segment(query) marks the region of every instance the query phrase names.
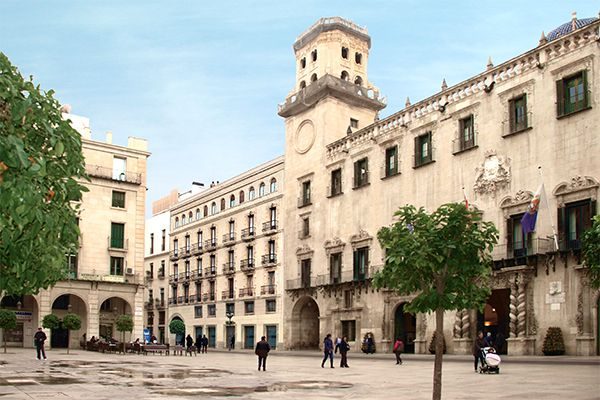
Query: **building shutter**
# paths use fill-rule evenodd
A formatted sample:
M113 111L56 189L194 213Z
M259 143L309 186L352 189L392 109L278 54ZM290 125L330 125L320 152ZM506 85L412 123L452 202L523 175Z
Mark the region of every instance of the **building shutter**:
M588 92L587 70L583 70L582 73L583 89L584 93L583 108L586 108L591 106L589 93Z
M355 250L353 253L353 270L354 280L358 280L359 262L359 252Z
M506 221L506 227L507 231L506 233L507 253L508 258L512 258L513 250L513 231L514 227L513 220L512 218L508 218Z
M559 80L557 81L556 82L556 92L557 116L559 117L563 115L564 113L565 100L563 80Z
M419 138L418 136L414 138L414 165L415 167L420 165L421 163L421 155L419 147Z
M559 248L562 250L566 249L566 235L565 231L566 227L565 228L566 211L565 207L561 207L557 209L557 224L558 234Z
M509 127L508 132L504 132L507 133L511 133L516 131L516 104L515 99L511 99L510 101L509 99Z

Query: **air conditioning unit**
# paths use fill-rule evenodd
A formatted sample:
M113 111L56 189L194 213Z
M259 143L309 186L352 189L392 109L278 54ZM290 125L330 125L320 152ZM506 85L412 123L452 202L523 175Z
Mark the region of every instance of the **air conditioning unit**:
M126 269L126 275L134 275L134 271L133 268L129 267L127 268Z

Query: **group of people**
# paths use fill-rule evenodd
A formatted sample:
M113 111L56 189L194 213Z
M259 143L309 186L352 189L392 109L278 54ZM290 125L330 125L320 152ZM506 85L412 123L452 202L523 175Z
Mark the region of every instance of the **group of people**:
M323 342L323 346L324 356L321 365L322 369L329 358L330 368L334 368L334 353L340 353L340 368L349 368L347 357L347 353L351 350L346 336L338 337L334 346L331 334L327 334ZM394 343L393 351L396 357L396 364L398 365L402 364L401 354L404 352L404 343L399 336ZM372 337L368 335L367 342L370 338L372 342ZM369 355L372 352L368 352Z
M207 353L209 341L206 335L201 335L203 336L198 335L195 342L189 333L185 339L186 351L192 353L194 345L197 352L203 353Z
M475 372L478 372L478 364L484 365L482 350L484 348L493 348L495 353L500 353L504 350L505 341L504 337L501 332L497 334L495 340L492 336L491 332L488 332L484 335L483 331L479 331L476 339L473 344L474 368Z

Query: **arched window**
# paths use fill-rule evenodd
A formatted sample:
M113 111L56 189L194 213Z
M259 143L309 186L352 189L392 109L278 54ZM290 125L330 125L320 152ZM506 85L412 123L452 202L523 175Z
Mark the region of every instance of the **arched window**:
M311 57L313 62L317 61L317 49L316 49L311 52Z
M270 182L270 192L272 193L277 191L277 182L275 178L272 178Z
M175 219L175 226L176 228L179 227L179 219L177 216Z
M361 64L362 60L362 54L357 52L355 54L355 61L357 64Z
M266 186L262 181L259 186L259 190L258 194L260 198L261 197L265 195L265 188Z
M205 204L203 212L205 218L206 217L208 216L208 206L206 205Z
M239 202L240 204L244 203L245 199L245 194L243 190L241 190L239 194Z
M255 196L255 191L254 187L250 187L248 194L249 193L248 197L249 195L249 200L253 200Z
M186 224L186 218L185 214L182 214L181 219L181 224L184 225Z
M343 59L348 59L348 55L349 49L345 47L342 47L341 50L341 55Z
M193 214L191 210L188 215L188 222L192 222L193 220Z
M216 202L213 202L211 205L211 215L213 215L217 213L217 206Z
M230 197L229 203L229 207L234 207L235 205L235 196L232 194Z
M354 83L358 85L362 85L363 81L361 77L360 76L356 76L355 81L354 79Z
M341 75L341 79L347 81L349 80L349 75L347 71L342 71Z
M224 210L226 207L226 203L224 198L222 198L220 202L220 210Z
M299 89L304 89L306 87L306 83L303 79L300 83L299 87L301 88Z
M197 208L196 211L196 220L199 220L201 217L200 208Z
M304 69L306 66L306 59L304 56L300 61L301 68Z
M312 74L311 78L311 82L313 82L317 81L317 74L315 73L313 74Z

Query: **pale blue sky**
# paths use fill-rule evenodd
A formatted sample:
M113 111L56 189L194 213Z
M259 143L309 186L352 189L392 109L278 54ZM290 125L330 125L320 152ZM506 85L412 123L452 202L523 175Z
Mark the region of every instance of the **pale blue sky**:
M148 171L149 202L167 194L173 188L188 190L192 181L222 181L284 153L284 123L275 110L294 85L295 66L292 45L296 37L320 17L339 15L367 28L373 41L369 61L369 79L388 98L388 107L380 114L383 118L403 108L407 95L414 103L439 91L443 77L450 86L484 70L489 55L496 65L536 46L542 30L548 31L569 20L572 11L577 11L579 19L599 15L599 1L459 1L352 1L179 1L134 0L70 1L0 0L0 48L25 75L32 75L44 89L54 89L60 102L73 105L73 113L91 118L93 138L104 141L105 131L113 131L114 143L124 145L129 135L148 139L151 153Z

